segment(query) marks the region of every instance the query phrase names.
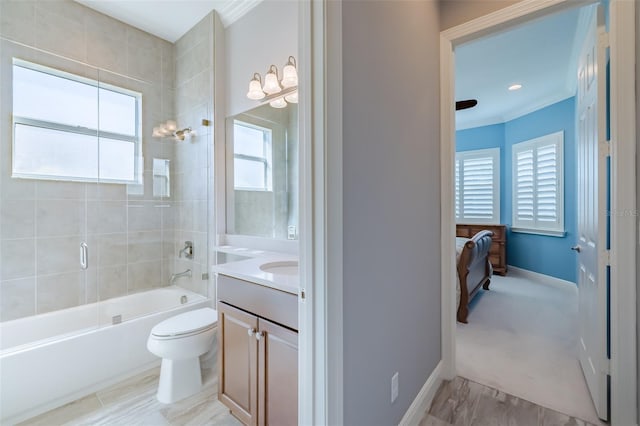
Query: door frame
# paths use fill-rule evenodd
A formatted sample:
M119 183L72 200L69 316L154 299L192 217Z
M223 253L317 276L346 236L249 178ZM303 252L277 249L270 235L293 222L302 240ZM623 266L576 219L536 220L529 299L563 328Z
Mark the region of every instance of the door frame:
M299 103L300 147L300 270L301 290L306 296L299 298L298 310L299 326L299 406L298 425L343 425L343 318L342 179L342 0L310 0L299 2L299 80L300 96Z
M636 332L636 272L635 268L636 202L635 54L635 2L620 0L609 0L610 21L609 40L610 45L611 159L611 212L611 243L610 259L611 269L610 293L611 307L611 358L610 363L611 385L611 424L637 425ZM441 128L441 253L454 253L455 220L454 215L454 180L453 167L455 155L454 66L454 46L529 20L585 4L567 0L524 0L513 5L441 32L440 41ZM456 377L456 360L455 336L456 330L455 307L455 267L453 254L442 257L442 343L443 375L446 380Z

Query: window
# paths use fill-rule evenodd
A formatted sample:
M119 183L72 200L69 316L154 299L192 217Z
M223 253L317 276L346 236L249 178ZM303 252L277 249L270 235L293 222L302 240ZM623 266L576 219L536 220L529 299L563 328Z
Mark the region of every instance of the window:
M234 186L236 190L272 191L272 173L271 162L272 130L237 120L234 120L234 139L233 143L234 149Z
M499 148L493 148L471 151L457 152L455 163L455 207L456 221L460 223L495 224L500 223L500 191Z
M564 236L563 173L563 132L559 132L513 145L512 152L513 178L512 230L518 232L529 232L560 236Z
M85 78L20 60L13 59L13 143L12 176L22 178L133 183L138 181L140 143L139 116L141 98L140 94Z

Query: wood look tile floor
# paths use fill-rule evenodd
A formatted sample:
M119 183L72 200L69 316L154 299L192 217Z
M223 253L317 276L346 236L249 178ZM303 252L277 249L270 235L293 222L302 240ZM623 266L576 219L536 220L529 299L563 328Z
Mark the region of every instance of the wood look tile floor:
M241 423L230 414L228 409L217 400L217 379L212 369L203 369L203 388L200 393L172 404L163 404L157 401L156 396L160 370L159 367L147 371L115 385L23 422L19 426L64 426L90 425L129 426L138 425L161 426L202 426L206 425L241 426Z
M203 426L208 425L241 426L240 422L231 415L226 407L217 400L217 380L212 370L203 370L204 385L202 392L173 404L160 404L155 397L159 375L159 368L155 368L132 378L68 404L23 422L18 426L77 426L81 425L128 426L138 425L161 426ZM458 377L452 381L443 383L435 396L431 407L418 426L594 426L588 423L463 378Z
M593 426L592 424L541 406L505 393L457 376L454 380L443 383L435 396L430 409L421 420L419 426Z

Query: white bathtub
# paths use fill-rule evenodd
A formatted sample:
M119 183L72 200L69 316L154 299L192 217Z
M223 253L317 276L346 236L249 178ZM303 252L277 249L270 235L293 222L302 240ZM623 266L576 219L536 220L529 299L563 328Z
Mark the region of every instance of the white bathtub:
M146 350L146 342L152 327L161 321L182 312L212 305L211 300L192 292L172 286L63 310L6 322L0 324L0 425L13 424L74 400L158 364L161 360ZM112 325L113 317L121 315L122 323ZM181 304L181 296L187 296L187 304Z

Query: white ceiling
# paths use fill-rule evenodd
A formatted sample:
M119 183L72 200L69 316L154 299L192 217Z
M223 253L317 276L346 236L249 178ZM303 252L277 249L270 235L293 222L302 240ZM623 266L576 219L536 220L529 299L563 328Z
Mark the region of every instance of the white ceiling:
M456 72L456 100L477 99L479 104L473 108L456 112L456 129L463 129L505 122L573 96L576 91L576 82L578 50L584 37L589 8L570 10L519 26L515 28L458 46L455 50ZM508 92L507 87L516 83L522 84L522 89Z
M586 28L587 7L564 12L477 40L456 47L456 100L478 99L477 107L456 112L456 129L462 129L505 122L575 95L578 49ZM175 42L213 9L217 11L225 28L264 0L74 0L79 3L171 42ZM524 85L521 90L510 92L507 87L515 82Z
M226 27L250 10L263 0L74 0L79 3L147 32L173 43L176 41L210 12L215 9L220 16L222 23Z

